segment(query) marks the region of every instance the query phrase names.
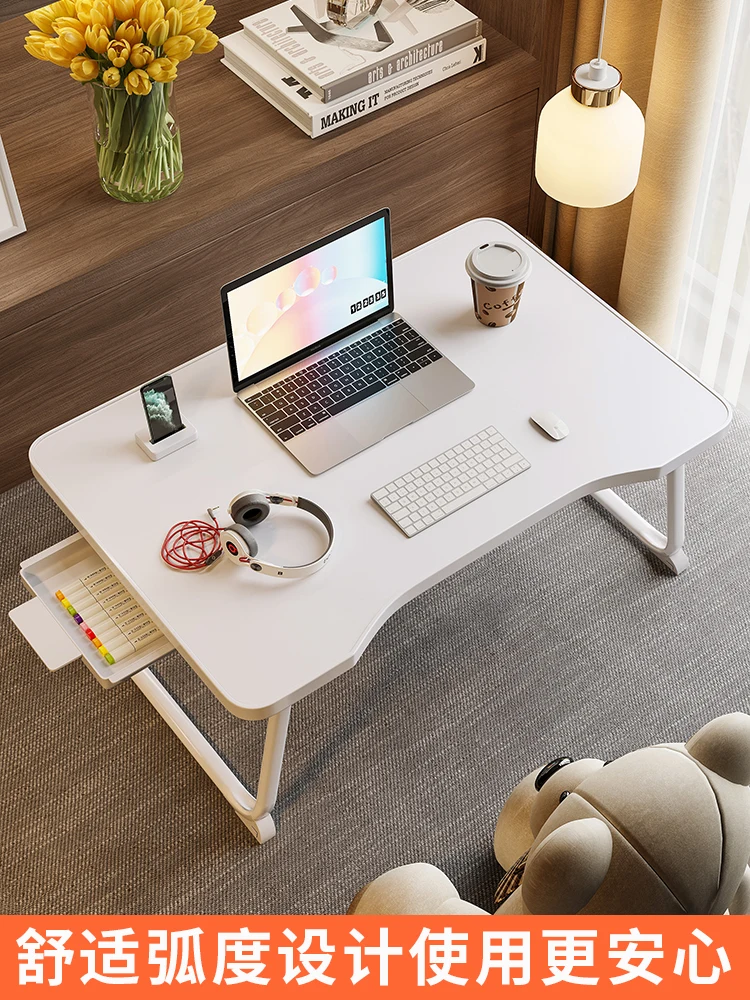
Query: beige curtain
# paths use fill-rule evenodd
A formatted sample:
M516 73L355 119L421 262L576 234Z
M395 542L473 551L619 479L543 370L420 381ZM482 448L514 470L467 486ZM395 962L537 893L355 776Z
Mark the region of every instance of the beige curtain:
M609 0L603 56L623 72L623 87L646 115L646 135L641 175L634 195L617 205L602 209L577 209L561 205L548 205L544 248L572 273L660 344L670 346L684 266L730 0ZM558 90L568 85L572 68L596 55L603 0L565 0Z

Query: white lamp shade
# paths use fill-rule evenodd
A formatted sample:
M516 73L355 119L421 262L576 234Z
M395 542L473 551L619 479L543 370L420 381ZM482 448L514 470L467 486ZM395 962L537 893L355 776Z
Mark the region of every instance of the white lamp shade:
M552 98L543 109L539 121L536 160L536 178L542 189L555 200L567 205L584 208L599 208L617 203L631 194L637 184L643 147L645 124L643 115L633 100L623 92L615 103L607 107L587 107L573 98L570 86Z

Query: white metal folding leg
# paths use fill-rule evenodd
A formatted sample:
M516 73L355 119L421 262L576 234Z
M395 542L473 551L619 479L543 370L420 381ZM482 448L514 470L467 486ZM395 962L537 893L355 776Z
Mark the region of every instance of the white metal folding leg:
M667 501L667 535L662 533L610 489L604 489L591 495L647 547L677 575L688 567L688 559L683 548L685 537L685 466L680 466L666 477Z
M174 698L169 693L149 668L133 676L133 681L182 742L232 806L242 821L261 844L270 840L276 833L272 812L276 802L290 714L290 707L268 719L257 796L252 795Z

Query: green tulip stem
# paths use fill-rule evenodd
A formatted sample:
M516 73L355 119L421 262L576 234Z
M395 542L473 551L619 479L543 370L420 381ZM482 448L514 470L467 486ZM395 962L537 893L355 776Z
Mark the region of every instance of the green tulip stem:
M92 86L96 121L98 168L102 187L112 196L125 202L148 202L158 200L174 192L182 181L183 165L179 131L170 105L173 100L173 83L153 83L148 95L129 95L123 87L109 88L96 81Z

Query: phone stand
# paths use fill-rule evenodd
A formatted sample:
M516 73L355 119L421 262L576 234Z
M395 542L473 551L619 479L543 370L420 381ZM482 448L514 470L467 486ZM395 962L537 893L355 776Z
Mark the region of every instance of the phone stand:
M157 461L173 453L196 440L197 432L194 426L188 421L183 418L183 429L156 443L152 443L147 429L142 429L135 434L135 441L144 453L153 461Z

